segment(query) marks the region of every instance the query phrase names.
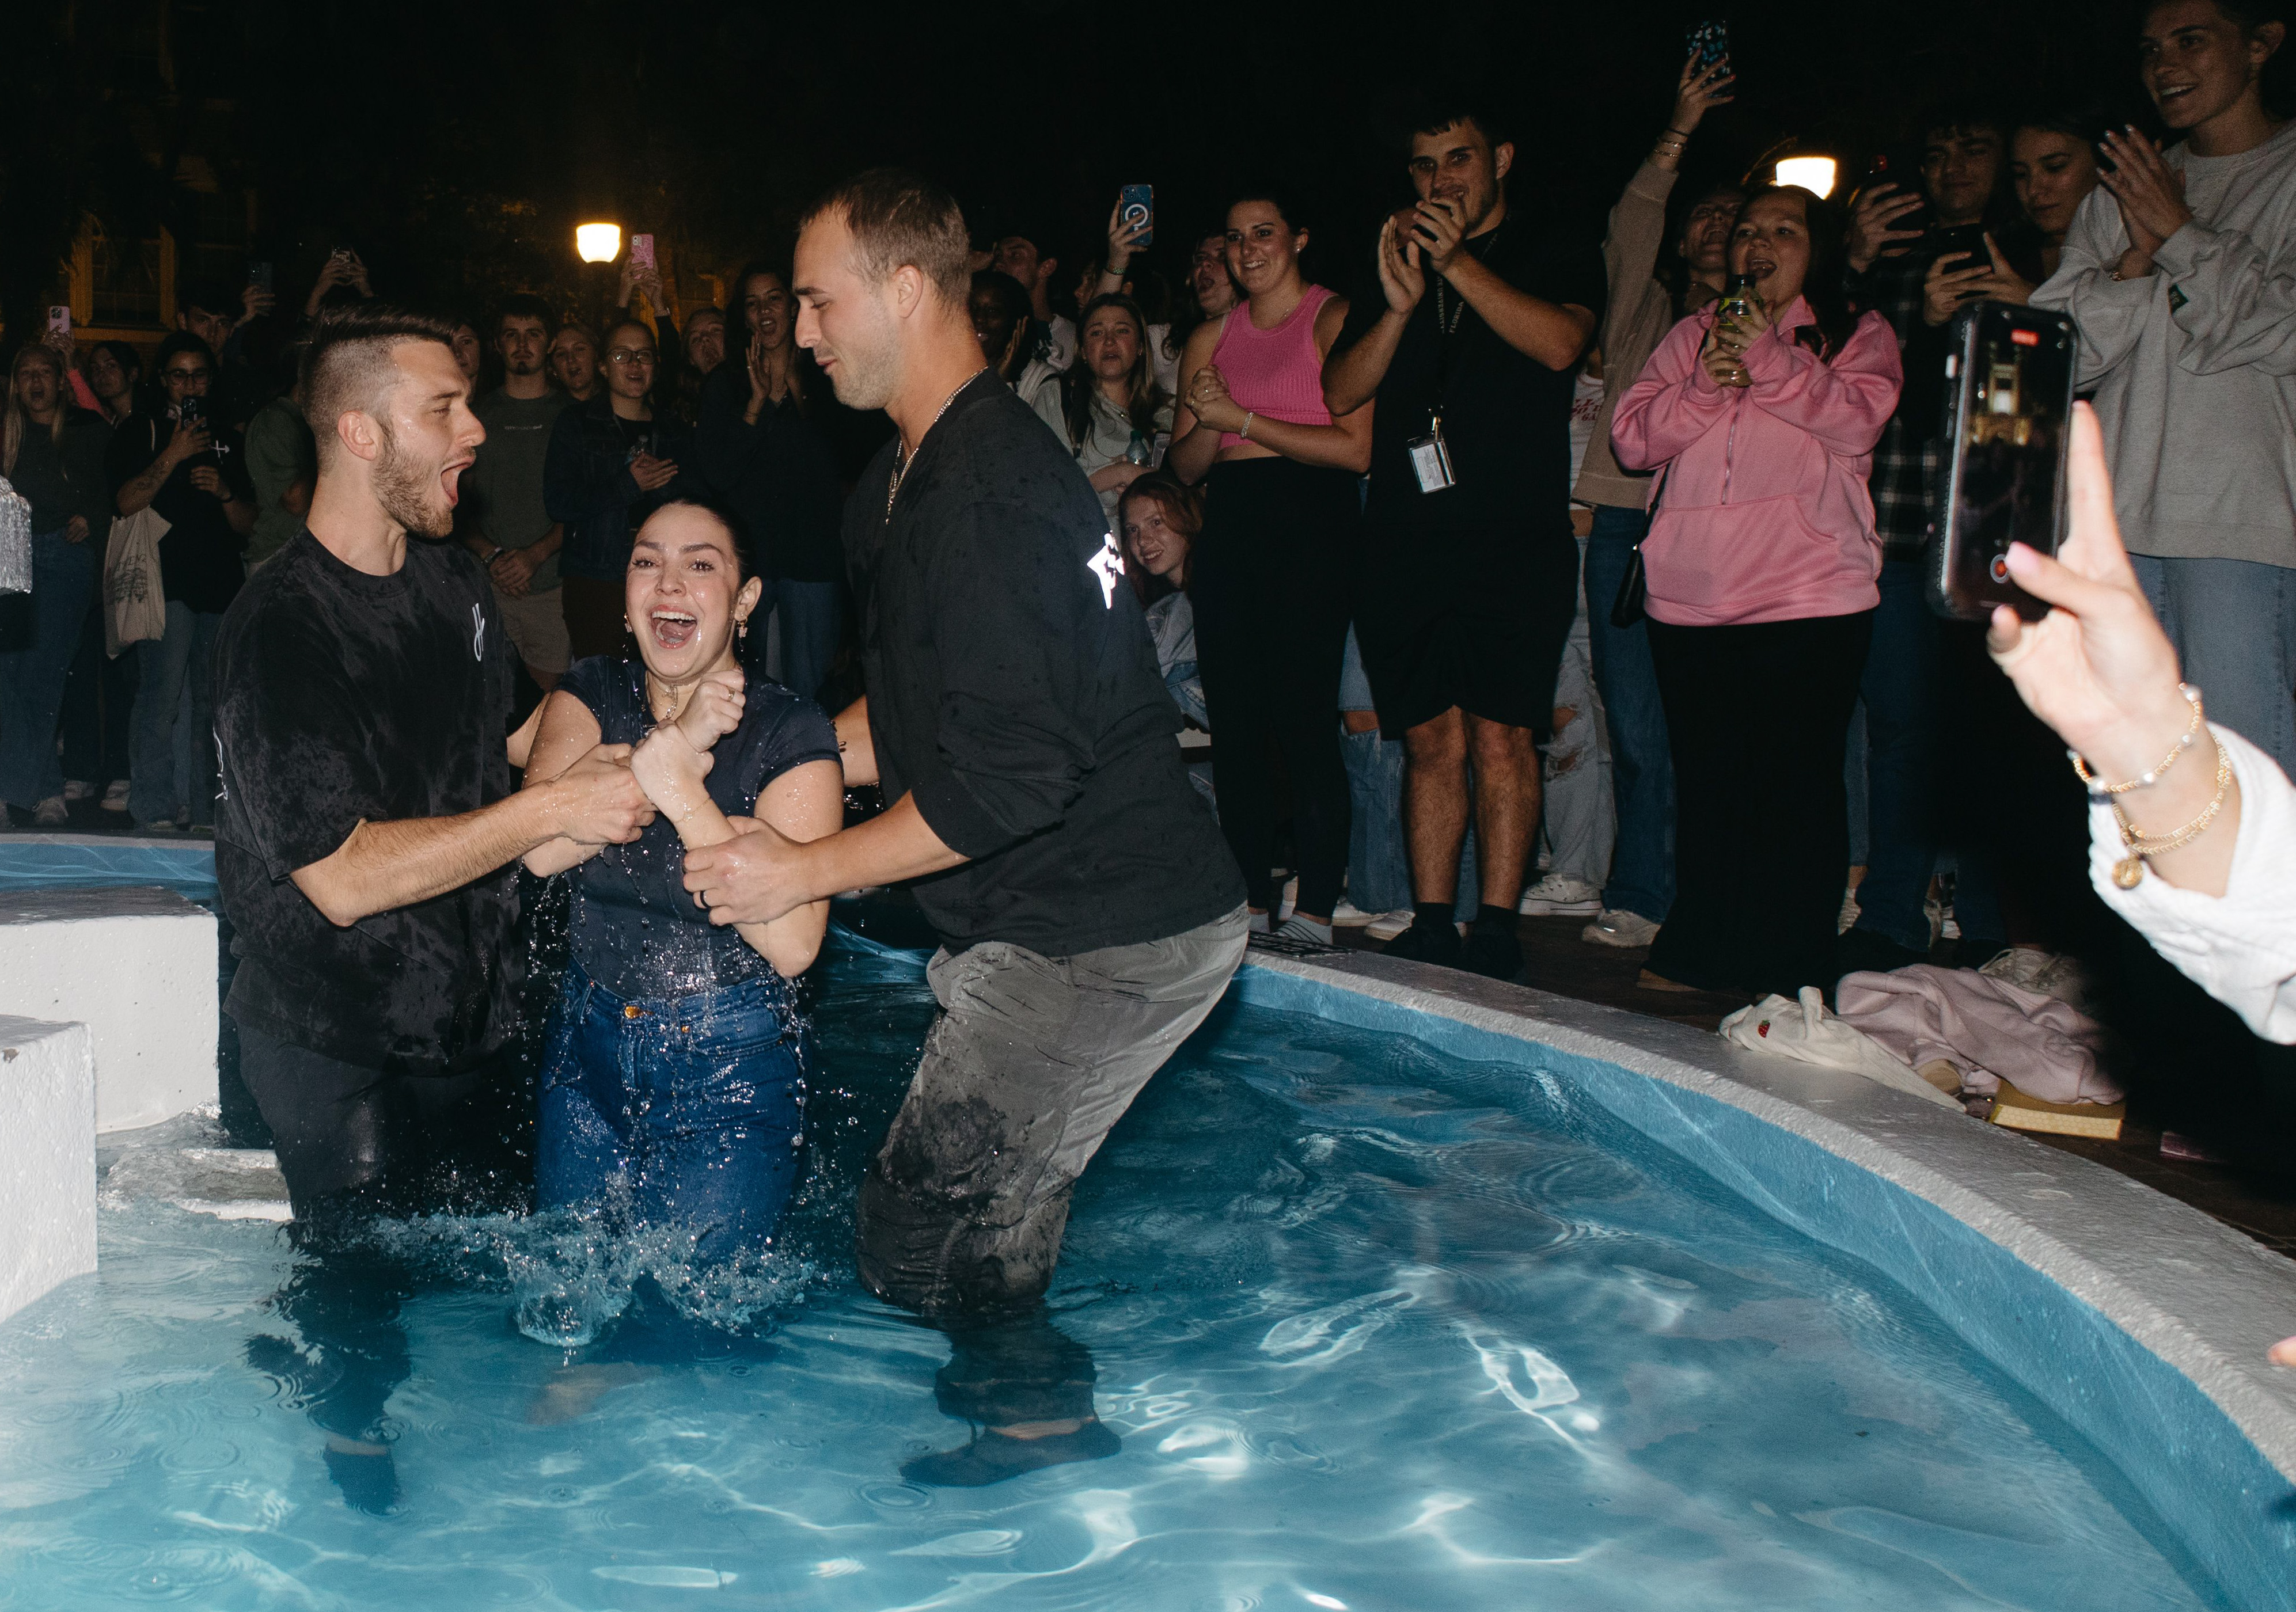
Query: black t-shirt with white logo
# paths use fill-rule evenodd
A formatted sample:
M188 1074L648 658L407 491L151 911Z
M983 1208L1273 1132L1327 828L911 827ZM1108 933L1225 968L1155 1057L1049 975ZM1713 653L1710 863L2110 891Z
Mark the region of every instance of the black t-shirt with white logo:
M338 850L359 823L451 816L503 800L515 787L504 747L515 667L485 573L470 553L453 544L410 538L403 568L387 577L362 573L339 561L305 528L248 583L225 617L217 647L215 719L225 790L217 822L217 874L241 963L226 1008L236 1019L296 1045L362 1066L420 1075L472 1067L514 1034L521 958L512 942L518 906L514 871L507 865L449 893L336 928L309 902L290 876Z
M886 503L896 443L875 455L847 504L844 529L848 570L860 604L871 732L886 800L908 794L942 843L974 860L914 884L917 902L951 951L996 939L1054 957L1169 937L1217 919L1243 903L1244 888L1210 809L1187 780L1176 735L1180 723L1098 498L1067 450L1030 408L986 370L957 393L909 466L889 520Z

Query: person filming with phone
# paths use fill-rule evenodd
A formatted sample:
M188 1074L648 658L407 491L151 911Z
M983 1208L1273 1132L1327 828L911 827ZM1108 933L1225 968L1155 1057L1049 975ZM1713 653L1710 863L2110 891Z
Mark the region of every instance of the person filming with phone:
M1569 422L1578 371L1607 303L1603 263L1595 245L1510 211L1506 184L1516 150L1487 109L1454 104L1428 109L1409 136L1407 169L1418 200L1385 222L1376 250L1378 295L1357 298L1324 372L1324 402L1337 415L1377 398L1357 630L1382 732L1406 743L1406 810L1415 917L1389 953L1509 979L1522 967L1516 914L1540 817L1540 742L1552 735L1556 677L1576 608L1579 555L1570 523ZM1464 946L1453 921L1460 855L1472 807L1476 828L1480 904Z
M1611 437L1622 468L1661 471L1644 556L1648 628L1674 763L1677 802L1677 899L1652 948L1645 985L1794 997L1802 985L1833 986L1837 918L1848 863L1845 736L1874 629L1882 560L1866 478L1874 446L1898 403L1902 377L1897 340L1880 313L1856 314L1844 302L1840 215L1808 190L1775 185L1754 192L1738 219L1731 248L1732 288L1722 302L1675 325L1619 404ZM1768 883L1759 902L1746 899L1747 847L1760 847Z

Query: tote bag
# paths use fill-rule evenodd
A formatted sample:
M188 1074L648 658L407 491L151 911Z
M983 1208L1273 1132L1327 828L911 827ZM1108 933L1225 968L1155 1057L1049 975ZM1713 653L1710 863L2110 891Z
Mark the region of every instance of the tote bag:
M161 639L167 625L158 544L171 524L149 505L133 515L117 518L111 522L104 565L104 610L107 653L115 659L130 643Z

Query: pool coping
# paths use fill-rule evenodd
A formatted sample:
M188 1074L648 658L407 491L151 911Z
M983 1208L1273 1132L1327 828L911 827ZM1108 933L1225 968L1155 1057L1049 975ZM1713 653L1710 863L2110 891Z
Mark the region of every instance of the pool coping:
M1552 1073L1769 1215L1890 1274L2103 1451L2245 1605L2295 1606L2296 1372L2271 1367L2265 1351L2296 1330L2296 1264L2191 1207L2105 1166L1856 1076L1745 1050L1691 1027L1447 970L1355 952L1312 961L1253 949L1234 988L1241 1001L1425 1040L1457 1055L1488 1060L1524 1042L1560 1054ZM2077 1301L2069 1308L1982 1269L1987 1243ZM1810 1165L1809 1148L1913 1197L1931 1213L1909 1216L1849 1176ZM2125 1345L2180 1375L2230 1426L2209 1428L2206 1412ZM1964 1260L1910 1222L1918 1218L1974 1234ZM1602 1065L1645 1077L1644 1082L1604 1081ZM1765 1147L1779 1132L1808 1146Z

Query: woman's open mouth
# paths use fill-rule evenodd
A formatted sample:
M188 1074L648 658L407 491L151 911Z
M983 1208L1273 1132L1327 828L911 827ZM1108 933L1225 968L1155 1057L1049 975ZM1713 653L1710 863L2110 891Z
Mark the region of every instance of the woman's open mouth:
M661 609L652 612L650 618L653 640L660 647L669 650L683 649L692 643L698 631L698 618L693 613L669 609Z

